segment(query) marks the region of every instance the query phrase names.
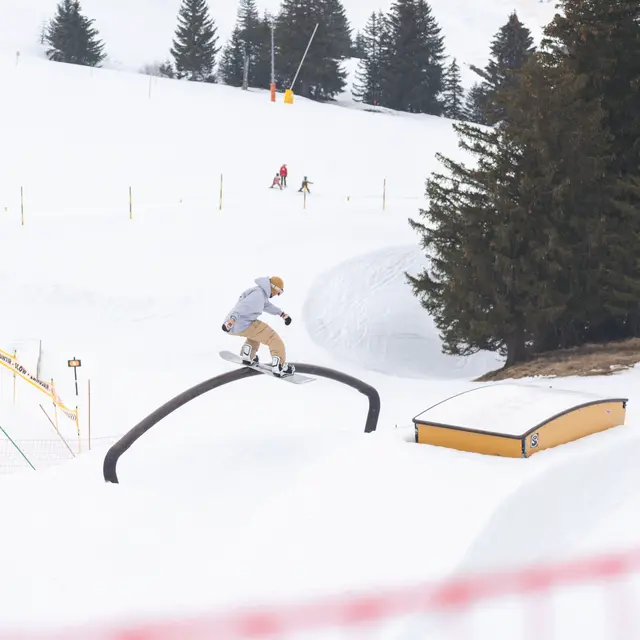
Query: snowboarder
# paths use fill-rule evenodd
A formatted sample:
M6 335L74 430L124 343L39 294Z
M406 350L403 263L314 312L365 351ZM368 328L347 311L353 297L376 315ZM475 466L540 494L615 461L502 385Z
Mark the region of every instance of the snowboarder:
M309 189L308 185L313 183L308 180L307 176L304 176L304 178L301 187L298 191L299 192L303 192L301 191L305 190L309 193L311 193Z
M295 367L286 362L286 350L283 342L277 333L268 325L257 318L264 312L282 317L286 326L291 324L291 317L269 301L271 297L281 295L283 291L283 280L278 277L263 277L255 279L256 286L245 290L240 296L235 306L227 316L221 330L246 339L241 350L241 356L244 364L255 364L259 362L257 352L261 344L268 346L272 360L272 373L280 377L291 375L295 372Z
M287 183L288 169L286 164L283 164L280 169L280 175L282 183L282 186L287 187Z
M277 186L281 191L282 189L280 178L280 175L277 173L274 178L272 184L269 189L271 189Z

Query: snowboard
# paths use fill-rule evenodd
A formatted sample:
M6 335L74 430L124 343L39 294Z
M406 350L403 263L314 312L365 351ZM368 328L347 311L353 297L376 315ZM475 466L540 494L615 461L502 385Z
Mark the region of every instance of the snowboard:
M306 384L315 381L315 379L298 373L282 377L276 376L273 374L270 366L264 364L250 365L244 363L241 357L233 353L226 351L222 351L218 353L222 358L230 362L238 364L255 370L266 375L268 375L276 379L296 384Z

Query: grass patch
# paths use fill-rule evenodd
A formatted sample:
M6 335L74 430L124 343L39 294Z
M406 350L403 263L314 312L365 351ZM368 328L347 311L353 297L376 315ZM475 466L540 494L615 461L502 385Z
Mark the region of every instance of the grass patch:
M527 362L489 372L475 380L482 382L540 376L548 377L593 376L610 375L620 371L632 368L640 361L640 337L628 340L599 344L589 344L578 347L539 354L533 359Z

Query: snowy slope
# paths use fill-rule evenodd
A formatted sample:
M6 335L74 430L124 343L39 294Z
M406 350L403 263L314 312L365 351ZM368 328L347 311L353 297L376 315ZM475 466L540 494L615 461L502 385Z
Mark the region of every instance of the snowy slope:
M6 550L0 576L0 629L42 627L74 622L184 613L209 608L437 578L457 570L630 543L640 521L640 504L632 489L638 478L632 453L639 439L639 369L608 378L562 380L562 388L629 397L628 426L522 460L497 459L412 444L411 418L441 400L476 386L471 376L497 363L491 354L465 362L441 356L432 323L407 292L400 270L420 267L416 236L406 222L423 202L423 180L435 166L434 153L460 154L449 123L436 118L367 113L297 100L294 106L271 104L264 93L157 80L110 70L87 70L25 57L17 69L11 56L0 56L0 85L5 95L0 130L4 142L0 159L0 283L3 297L0 348L7 350L27 339L41 339L47 376L55 376L63 399L75 397L68 358L82 358L79 402L83 435L87 428L86 385L92 383L92 429L96 438L121 435L168 399L198 382L232 369L216 352L240 347L240 340L222 334L220 323L240 292L261 274L283 276L286 294L276 301L294 318L290 328L271 318L285 340L292 360L334 367L376 386L383 402L377 433L362 435L366 404L362 395L322 379L302 389L261 376L200 398L163 421L124 455L118 468L121 485L105 485L102 478L103 447L52 468L0 477L3 511L0 542ZM0 403L14 430L39 428L37 402L20 392L15 410L4 393ZM284 160L290 164L291 188L282 192L269 191L270 176ZM296 187L305 173L315 182L305 208ZM188 108L206 115L207 126L185 124L180 113ZM270 128L288 133L276 142L254 143ZM388 178L387 210L382 210L381 189ZM20 213L20 186L25 188L24 227ZM11 388L11 374L0 371L3 389ZM128 186L133 186L133 220L129 215ZM220 173L224 174L223 208L219 204Z
M137 71L147 64L162 61L168 58L175 27L180 0L83 0L82 5L86 14L95 20L109 56L105 67ZM463 70L465 85L471 83L478 78L464 66L472 63L483 66L488 55L490 39L515 9L538 40L540 30L555 13L554 2L535 0L495 0L491 2L475 2L471 0L430 0L434 15L442 28L448 55L458 58ZM33 0L17 3L7 0L0 0L0 50L13 55L18 51L23 55L43 55L44 50L39 41L41 25L55 13L56 0ZM379 10L387 12L391 4L391 0L343 0L344 5L354 33L363 28L371 12ZM210 0L211 13L215 17L221 44L226 43L236 22L237 6L236 0ZM269 11L276 14L280 5L279 0L257 0L260 12Z

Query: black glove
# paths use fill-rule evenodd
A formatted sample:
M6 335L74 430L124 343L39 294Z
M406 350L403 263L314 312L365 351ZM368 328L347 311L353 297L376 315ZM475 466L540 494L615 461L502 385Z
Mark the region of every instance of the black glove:
M284 320L285 325L287 326L291 324L292 320L290 316L286 316Z
M222 326L222 330L225 332L229 332L229 330L226 325L227 324L223 324Z

